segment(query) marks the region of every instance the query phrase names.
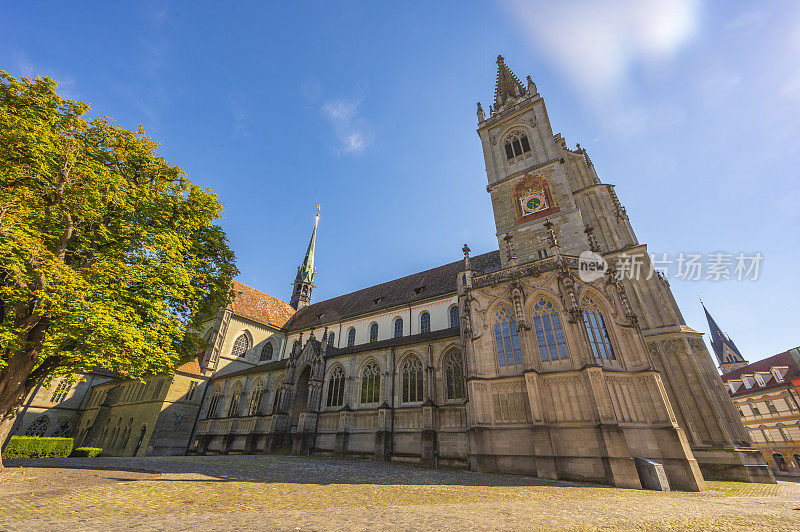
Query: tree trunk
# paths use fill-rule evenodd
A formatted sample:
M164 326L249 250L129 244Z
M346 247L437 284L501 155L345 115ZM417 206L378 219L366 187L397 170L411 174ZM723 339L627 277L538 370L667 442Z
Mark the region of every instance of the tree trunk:
M1 448L12 429L16 418L16 408L1 416L0 419L0 448ZM0 470L1 472L4 468L1 452L0 455Z

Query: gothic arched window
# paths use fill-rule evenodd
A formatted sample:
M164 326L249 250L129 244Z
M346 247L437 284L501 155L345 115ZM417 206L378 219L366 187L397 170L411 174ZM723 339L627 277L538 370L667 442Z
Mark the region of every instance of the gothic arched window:
M465 387L463 373L462 357L460 351L454 351L446 357L444 365L445 369L447 399L452 400L465 398Z
M64 400L68 392L71 387L71 383L69 383L66 379L62 379L57 386L54 391L50 399L50 402L56 403Z
M262 379L258 379L253 387L248 408L248 416L258 415L260 411L261 403L264 389L264 385Z
M370 361L364 368L362 372L361 395L361 404L378 403L380 396L380 380L381 382L380 370L376 362Z
M338 365L331 371L329 378L328 385L327 406L332 407L342 406L343 400L345 380L344 373L342 366Z
M219 386L215 386L210 398L209 405L206 416L208 418L212 418L217 417L217 413L218 407L222 394Z
M522 363L521 351L516 322L510 311L503 306L497 313L495 321L495 336L498 361L500 366L508 366Z
M423 374L422 365L419 359L414 356L409 356L403 364L402 377L402 402L419 402L423 400Z
M282 392L282 387L284 380L283 376L275 383L275 389L273 403L273 412L278 411L281 402Z
M69 437L70 431L70 425L68 421L65 421L58 425L58 426L55 430L51 436L54 437Z
M584 297L581 304L581 308L583 312L584 322L595 358L614 360L616 359L607 329L602 314L596 304L589 297Z
M349 347L354 346L356 338L356 332L355 328L350 328L348 332L347 346Z
M399 338L403 336L403 319L399 317L395 319L394 324L394 336L395 338Z
M551 302L541 297L533 308L533 319L536 336L542 361L554 361L568 358L566 343L558 312Z
M525 155L525 157L530 156L531 149L527 135L524 131L518 130L511 133L506 137L505 146L505 150L507 158L510 161L516 157Z
M49 428L50 422L50 418L46 415L42 415L38 417L29 425L24 434L26 436L37 436L41 437L44 436Z
M330 347L334 346L335 336L336 335L332 332L331 331L328 335L327 341L327 345Z
M273 346L271 342L267 341L262 347L259 360L262 361L268 361L272 359L273 355Z
M378 339L378 333L379 329L377 323L373 323L370 327L370 342L376 342Z
M241 334L234 342L232 350L231 355L237 357L243 357L250 348L249 343L249 337L245 334Z
M238 381L234 386L228 411L228 417L235 417L239 415L239 410L240 400L243 392L242 387L241 381Z
M420 333L426 333L430 332L430 315L426 310L420 314Z
M455 305L449 308L449 319L451 328L458 327L460 324L459 308L458 305Z

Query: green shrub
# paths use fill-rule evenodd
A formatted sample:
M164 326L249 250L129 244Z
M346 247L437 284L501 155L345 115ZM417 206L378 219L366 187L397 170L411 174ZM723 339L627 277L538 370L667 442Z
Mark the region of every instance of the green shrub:
M69 456L72 457L96 457L100 455L102 451L102 448L88 447L79 447L75 448Z
M63 457L69 456L73 446L73 438L44 437L12 436L2 455L2 459L23 458L40 458Z

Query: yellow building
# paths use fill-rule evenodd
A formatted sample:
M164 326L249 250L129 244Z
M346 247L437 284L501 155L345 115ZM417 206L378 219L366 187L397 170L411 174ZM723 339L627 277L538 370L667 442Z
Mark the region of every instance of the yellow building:
M746 365L726 374L722 378L745 426L748 430L754 445L762 454L775 473L794 475L800 475L800 398L790 380L799 376L800 354L797 347L787 351L759 361Z

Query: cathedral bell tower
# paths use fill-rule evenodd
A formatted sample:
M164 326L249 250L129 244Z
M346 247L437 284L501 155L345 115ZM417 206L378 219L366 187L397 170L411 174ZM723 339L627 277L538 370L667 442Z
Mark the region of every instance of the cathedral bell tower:
M311 295L314 285L314 279L316 272L314 265L314 258L316 234L320 213L320 205L318 205L315 220L314 226L308 248L303 261L298 268L297 274L294 283L293 293L290 300L290 304L295 310L299 310L304 307L310 304Z
M482 144L488 180L487 190L491 195L499 249L509 251L501 254L503 268L508 267L509 256L515 256L518 264L545 258L551 253L551 236L545 224L549 221L554 224L557 240L563 252L576 255L589 248L584 223L569 186L562 149L554 137L544 101L529 75L525 86L505 63L503 56L498 56L496 85L493 104L488 119L482 107L478 102L478 133Z

